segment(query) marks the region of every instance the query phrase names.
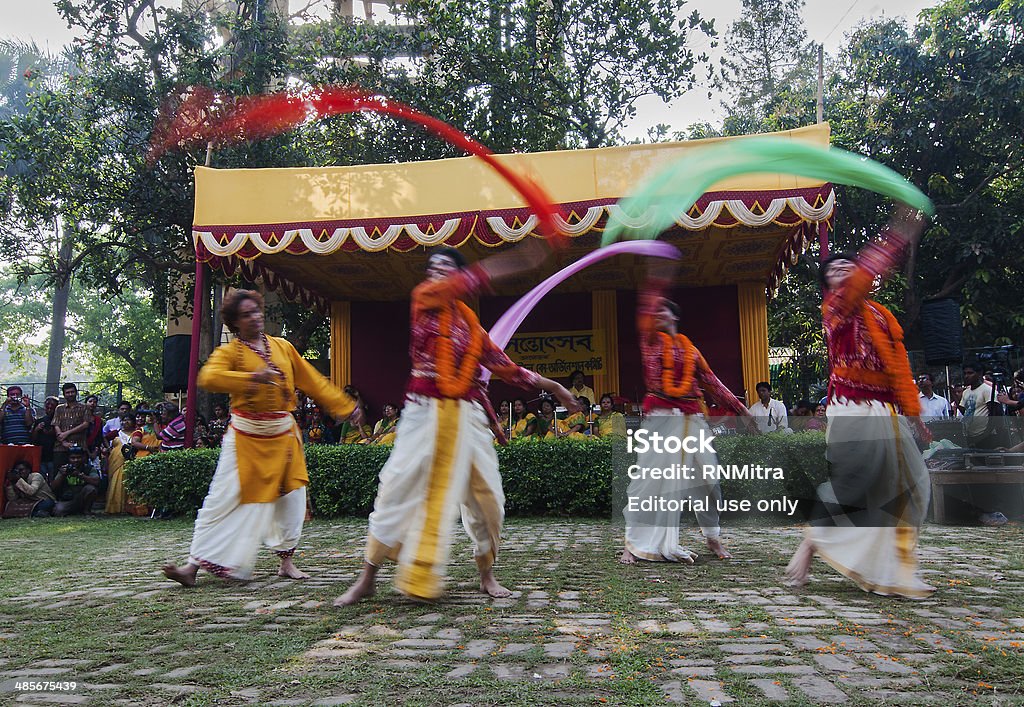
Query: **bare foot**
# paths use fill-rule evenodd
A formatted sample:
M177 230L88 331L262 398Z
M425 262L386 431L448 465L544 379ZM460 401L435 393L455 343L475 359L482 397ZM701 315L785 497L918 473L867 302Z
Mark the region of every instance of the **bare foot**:
M694 564L699 555L685 548L681 548L683 553L677 561L678 562L684 562L690 564Z
M166 577L179 583L186 587L194 587L196 584L196 575L199 568L197 565L187 564L182 568L172 564L168 564L162 567L163 572Z
M299 580L308 579L310 575L299 570L294 564L291 558L283 558L280 568L278 572L278 576Z
M637 564L637 559L628 549L624 549L622 554L619 559L619 562L626 565L633 565Z
M731 559L732 556L725 548L718 537L708 537L706 541L708 548L720 559Z
M481 574L480 591L485 593L494 598L503 598L510 597L512 592L496 581L493 571L489 570Z
M372 597L375 593L375 585L373 580L360 577L343 595L334 600L333 605L336 607L340 607L352 605L365 598Z
M783 582L784 585L789 587L798 588L807 584L809 577L810 566L813 559L815 547L808 539L804 539L787 566Z

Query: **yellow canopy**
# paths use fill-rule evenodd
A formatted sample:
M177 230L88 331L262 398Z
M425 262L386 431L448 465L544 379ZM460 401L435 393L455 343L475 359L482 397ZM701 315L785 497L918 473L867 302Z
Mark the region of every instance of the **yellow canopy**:
M258 270L269 270L329 300L403 299L422 275L425 247L446 244L467 249L469 259L528 235L535 224L519 195L483 162L473 157L410 163L322 168L236 169L197 168L193 235L198 257L231 266L258 258ZM773 288L790 260L802 251L815 225L830 219L835 199L830 184L791 175L769 173L743 175L720 182L690 212L678 214L678 229L664 236L684 250L683 278L694 286L754 282ZM568 216L559 223L573 242L563 263L596 248L602 224L618 199L630 192L647 174L708 143L740 137L673 143L497 156L505 164L536 179ZM628 263L617 262L579 276L566 289L627 288L635 286L636 274ZM827 147L830 131L827 123L774 134ZM526 282L506 284L507 294L525 291ZM545 273L533 273L532 283Z

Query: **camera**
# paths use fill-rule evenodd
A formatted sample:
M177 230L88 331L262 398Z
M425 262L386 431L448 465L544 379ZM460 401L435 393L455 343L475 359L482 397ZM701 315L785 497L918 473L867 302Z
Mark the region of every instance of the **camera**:
M1010 363L1010 356L1013 346L1002 346L1000 347L987 347L976 352L975 357L991 376L993 381L997 384L1004 384L1012 379L1012 371Z

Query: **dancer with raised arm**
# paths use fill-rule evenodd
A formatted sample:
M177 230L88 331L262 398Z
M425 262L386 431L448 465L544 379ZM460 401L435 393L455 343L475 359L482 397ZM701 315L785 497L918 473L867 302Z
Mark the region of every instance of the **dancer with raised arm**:
M300 538L306 511L306 487L308 481L301 435L291 411L296 407L295 389L299 387L339 419L351 416L356 402L324 378L286 340L264 334L263 298L258 292L237 289L223 298L222 319L237 338L217 348L199 374L198 384L209 391L230 394L231 415L214 478L196 520L189 561L181 566L165 565L164 575L188 587L194 586L199 568L225 579L250 580L260 544L265 544L280 557L280 576L298 579L309 577L294 566L293 555Z
M645 285L639 294L637 318L638 336L647 393L643 402L645 417L643 430L666 437L698 439L712 437L701 412L700 402L706 395L719 406L742 418L753 421L747 409L714 374L700 352L686 336L679 332L679 306L664 296L675 272L675 262L653 261ZM674 454L656 451L653 447L637 456L640 468L669 468L677 464L697 470L687 478L666 479L659 476L631 479L627 489L628 499L652 499L655 504L688 502L692 506L709 549L721 560L732 557L721 543L718 504L722 497L720 485L716 479L704 480L701 474L704 465L718 466L714 450L681 451ZM631 500L625 511L625 547L619 561L625 564L634 564L639 560L681 562L693 562L698 555L679 544L679 509L666 506L652 511L631 509Z
M824 292L822 308L830 368L826 458L829 464L829 481L818 488L818 505L803 541L787 567L786 583L793 587L805 584L815 554L868 592L916 598L928 596L934 589L918 577L917 537L929 505L929 475L914 438L913 426L927 440L927 429L921 424L919 399L902 339L903 331L891 312L868 297L877 278L889 276L916 241L925 223L920 213L901 207L883 232L880 241L867 244L858 255L837 254L823 262L819 272Z
M480 575L480 590L495 598L511 595L496 579L493 571L504 515L504 498L490 426L493 415L479 379L481 365L503 381L527 389L542 389L554 395L562 405L574 412L578 405L563 386L516 365L494 344L464 300L486 290L491 282L540 265L547 253L543 243L528 237L527 244L467 267L461 253L448 247L434 250L428 259L426 279L412 291L410 353L413 363L406 400L393 451L382 470L374 509L370 516L365 560L359 580L334 602L342 607L374 594L376 574L386 558L398 561L395 584L404 595L421 600L434 600L442 595L454 521L461 510L463 524L474 545L474 555Z

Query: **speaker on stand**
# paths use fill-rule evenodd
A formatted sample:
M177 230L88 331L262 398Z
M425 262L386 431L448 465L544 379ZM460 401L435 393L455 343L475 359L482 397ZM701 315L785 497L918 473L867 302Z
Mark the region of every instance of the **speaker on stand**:
M191 343L191 335L184 334L165 337L163 348L163 392L168 393L180 393L187 390Z
M945 366L947 399L951 393L949 365L960 365L963 360L962 327L959 304L957 300L950 297L923 301L920 312L920 318L926 363L930 366Z

